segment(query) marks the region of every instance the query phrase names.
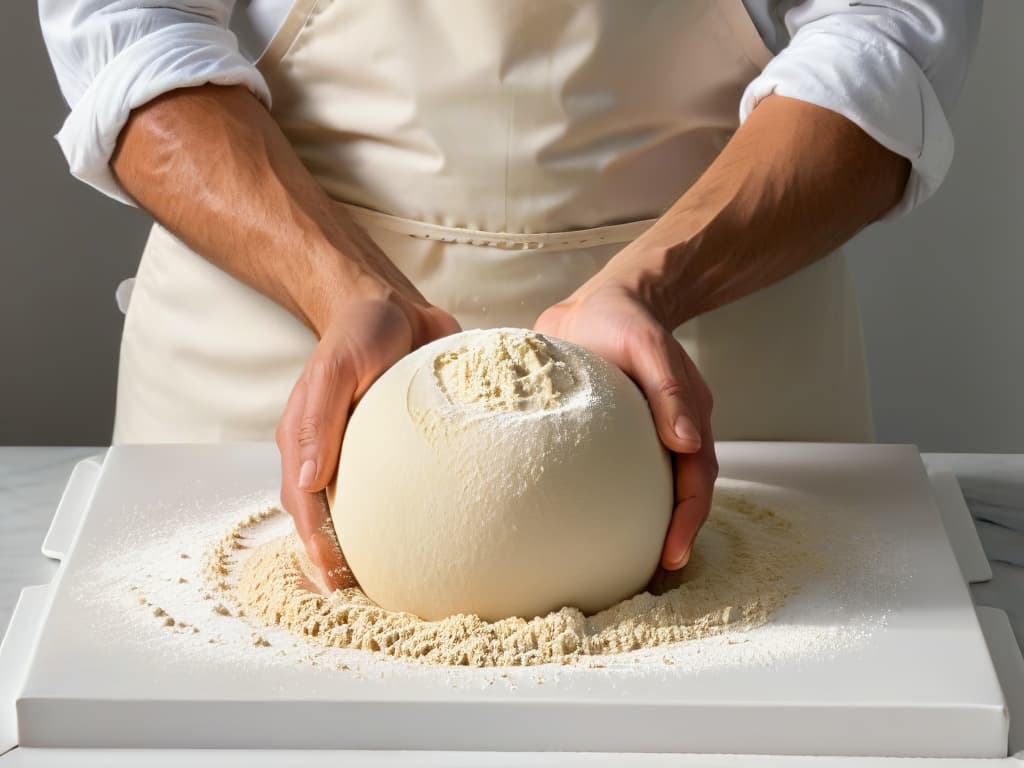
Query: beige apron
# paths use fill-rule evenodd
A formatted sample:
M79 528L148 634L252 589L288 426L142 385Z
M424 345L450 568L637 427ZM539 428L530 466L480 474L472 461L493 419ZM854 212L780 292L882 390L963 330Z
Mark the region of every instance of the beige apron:
M711 162L737 127L738 102L744 87L770 58L740 0L580 0L373 0L298 0L259 64L274 95L274 116L308 168L333 197L348 204L355 218L429 300L453 313L464 327L530 326L543 309L567 296L671 205ZM155 226L141 261L125 323L118 388L115 442L195 442L270 438L289 392L317 339L285 310L196 255L166 231ZM714 429L718 439L870 440L871 423L858 314L843 260L838 253L765 290L692 321L676 331L715 393Z

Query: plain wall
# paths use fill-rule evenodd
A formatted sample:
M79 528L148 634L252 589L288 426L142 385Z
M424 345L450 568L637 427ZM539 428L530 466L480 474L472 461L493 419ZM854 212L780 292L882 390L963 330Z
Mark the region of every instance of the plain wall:
M1024 208L1021 189L1024 76L1018 33L1024 28L1024 4L1016 0L988 0L978 52L959 107L952 118L958 153L949 179L936 197L906 220L870 228L847 247L861 298L879 440L916 443L930 451L1024 451L1024 359L1020 340L1024 322ZM42 44L34 1L0 2L0 91L4 96L0 126L0 444L106 444L110 439L121 319L112 296L118 281L134 272L149 222L142 213L115 203L70 178L53 137L67 113Z
M115 203L69 176L66 164L54 137L67 112L44 48L34 0L3 0L0 4L0 180L0 444L109 444L112 420L121 317L112 295L118 282L134 272L148 228L148 216L134 209Z
M1024 452L1024 150L1021 137L1024 133L1024 64L1021 53L1021 33L1024 29L1024 3L1019 0L986 0L978 47L959 104L950 118L956 142L955 162L943 185L931 200L902 220L865 229L846 249L857 282L867 348L877 436L880 441L913 442L928 450L955 451Z

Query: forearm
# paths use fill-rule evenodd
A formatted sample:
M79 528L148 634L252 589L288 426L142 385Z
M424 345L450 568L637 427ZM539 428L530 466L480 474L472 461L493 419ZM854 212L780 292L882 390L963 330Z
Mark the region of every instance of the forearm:
M205 86L173 91L134 111L120 138L110 165L123 188L162 225L213 263L278 302L316 331L321 332L333 305L351 296L382 298L393 282L407 282L313 179L263 105L244 88Z
M763 288L825 256L898 202L909 174L910 162L879 145L852 122L833 112L796 100L771 95L758 106L706 172L648 231L613 258L595 280L620 284L641 298L666 327L671 327Z

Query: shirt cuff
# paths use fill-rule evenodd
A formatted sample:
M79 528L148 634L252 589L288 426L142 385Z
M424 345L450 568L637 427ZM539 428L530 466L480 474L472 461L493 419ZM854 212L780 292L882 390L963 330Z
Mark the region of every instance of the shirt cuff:
M145 36L123 50L102 69L73 107L56 138L67 160L71 174L118 201L134 205L133 201L116 180L109 165L118 137L132 110L171 90L211 83L219 85L244 85L266 105L270 106L269 88L256 67L239 52L235 36L228 30L205 23L185 23L165 27Z
M741 100L740 121L745 120L761 100L773 93L815 104L840 114L853 122L884 147L910 160L912 170L901 201L882 218L889 219L902 216L932 195L946 176L952 162L954 141L946 116L931 84L919 65L904 48L887 38L862 31L833 20L801 28L787 48L782 51L746 89Z

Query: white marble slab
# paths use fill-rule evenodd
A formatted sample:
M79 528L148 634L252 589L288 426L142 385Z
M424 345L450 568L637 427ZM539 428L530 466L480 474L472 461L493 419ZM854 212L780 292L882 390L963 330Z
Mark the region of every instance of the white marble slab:
M709 663L662 665L621 671L568 669L559 672L557 685L532 686L533 672L507 672L514 685L481 685L489 673L389 666L331 682L316 668L266 665L256 674L234 654L160 653L136 633L137 613L120 632L112 613L107 590L77 589L127 552L130 570L140 569L138 545L151 530L164 541L215 513L214 497L232 498L273 484L279 459L273 444L190 446L121 446L109 452L89 513L76 528L75 543L65 560L18 704L20 743L30 746L296 747L459 748L646 751L983 756L1006 755L1006 722L1001 695L965 584L933 503L918 452L910 446L723 443L719 449L723 477L755 483L766 502L798 516L799 498L814 508L793 525L842 532L850 515L861 521L866 531L843 538L850 569L835 561L843 586L833 592L827 576L793 597L779 616L781 626L810 627L811 643L822 642L821 621L837 626L842 641L827 654L805 653L737 666ZM863 615L885 623L886 630L864 635ZM772 502L768 482L787 489ZM161 648L169 647L161 630L154 628ZM326 722L347 723L347 728L321 728Z
M1019 644L1024 654L1024 454L925 454L923 458L929 469L949 469L956 475L966 502L973 516L981 542L992 568L993 577L989 582L971 585L971 592L976 605L999 608L1007 613Z
M80 460L106 450L94 447L0 447L0 636L5 632L20 591L25 586L49 583L56 569L56 563L41 555L40 547L68 478L75 464Z

